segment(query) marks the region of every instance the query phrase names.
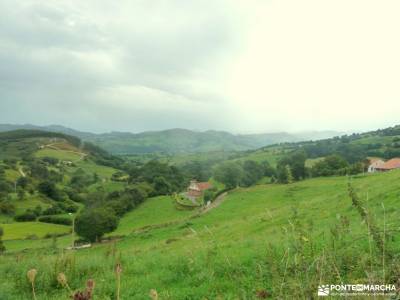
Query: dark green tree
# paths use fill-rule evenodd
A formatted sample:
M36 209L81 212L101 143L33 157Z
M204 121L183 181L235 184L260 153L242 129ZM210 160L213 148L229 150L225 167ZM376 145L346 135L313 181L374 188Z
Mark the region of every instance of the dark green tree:
M30 172L32 177L40 179L48 179L49 177L49 172L45 164L42 162L34 161L30 166Z
M217 166L214 171L214 178L218 181L222 183L227 187L225 188L233 188L237 187L240 183L243 177L243 170L239 164L234 162L226 162Z
M346 169L349 165L345 159L339 155L337 154L333 154L335 155L330 155L319 161L312 167L311 171L313 176L315 177L322 176L343 175L346 173Z
M280 165L277 170L277 179L279 183L291 183L295 180L294 179L291 168L289 165Z
M39 192L52 199L57 201L62 200L62 196L61 192L56 186L54 182L50 181L42 181L38 186L38 188Z
M307 171L305 165L306 157L307 159L306 154L303 150L299 150L292 153L286 156L279 161L277 166L278 172L277 177L278 175L278 181L282 182L286 182L281 180L283 180L285 172L287 175L287 166L289 166L291 174L292 174L294 180L301 180L306 178L307 176Z
M104 234L111 232L117 228L118 224L118 219L112 209L108 209L100 207L99 208L87 209L82 212L76 219L75 224L75 229L77 234L83 238L92 242L99 241Z
M26 189L26 188L28 185L29 181L27 177L20 177L17 179L17 183L16 183L18 187L21 187L22 189Z
M162 176L158 176L154 178L153 185L156 195L163 195L170 194L173 190L170 183Z
M243 167L243 176L241 181L241 185L246 186L250 186L256 184L264 175L264 167L260 164L256 162L251 160L248 160L243 163L242 169Z
M265 161L261 162L262 167L263 165L264 171L264 176L266 176L271 177L276 176L276 170L272 167L268 161Z

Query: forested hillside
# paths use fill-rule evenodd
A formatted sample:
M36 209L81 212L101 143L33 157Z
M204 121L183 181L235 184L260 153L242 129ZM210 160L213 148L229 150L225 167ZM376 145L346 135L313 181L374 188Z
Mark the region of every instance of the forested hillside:
M128 162L109 154L99 147L75 137L64 134L37 130L17 130L0 133L0 220L4 233L3 239L25 244L38 239L64 236L70 232L72 223L76 218L76 229L84 239L93 241L99 239L106 233L116 229L119 219L149 197L168 194L182 190L189 179L176 168L155 161L140 165ZM100 219L105 220L96 228L92 221Z
M74 130L66 127L54 125L50 126L18 125L0 124L0 132L18 129L30 129L43 130L53 132L61 132L65 134L76 136L84 140L95 144L113 154L137 154L160 153L164 155L168 154L173 155L181 153L194 153L216 151L240 151L259 148L263 146L284 142L294 142L308 140L316 140L341 135L341 133L333 131L315 131L296 133L288 133L284 132L257 134L232 134L227 132L210 130L203 132L181 129L173 129L161 131L152 131L134 134L127 132L115 132L100 134L96 134Z

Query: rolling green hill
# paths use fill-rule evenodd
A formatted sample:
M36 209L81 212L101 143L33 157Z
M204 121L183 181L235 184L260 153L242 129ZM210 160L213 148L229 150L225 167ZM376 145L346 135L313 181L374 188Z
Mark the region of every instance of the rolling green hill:
M400 125L384 129L357 134L347 135L314 141L308 141L292 143L282 143L278 145L272 145L253 150L231 153L228 160L240 161L253 160L258 162L267 161L272 165L275 166L279 160L289 153L300 150L305 152L308 159L307 163L309 166L323 157L334 154L338 154L342 156L351 163L370 157L380 157L384 159L388 159L400 156Z
M38 269L37 296L43 299L58 299L67 297L68 292L55 285L57 272L65 273L73 290L81 288L90 277L96 281L95 298L106 299L115 297L115 263L121 263L123 268L121 287L122 299L146 299L151 289L156 289L161 299L232 299L283 298L306 299L315 298L318 285L322 283L393 283L400 277L400 245L398 238L400 227L398 204L400 192L400 170L384 173L334 177L320 177L287 184L273 184L265 177L252 187L238 187L219 199L209 209L179 210L171 196L161 196L149 198L134 209L121 215L117 228L106 235L107 239L86 250L66 251L72 240L71 225L43 223L36 218L27 222L19 222L5 213L0 214L0 221L4 230L3 238L7 251L0 259L0 276L8 275L11 280L0 282L0 299L25 299L30 297L30 287L26 280L26 271L32 268ZM113 162L121 163L97 147L73 142L62 136L53 136L48 133L16 131L0 134L0 142L6 154L2 160L0 176L12 183L25 176L30 178L27 191L22 200L17 189L9 193L0 203L13 204L16 215L29 211L44 210L57 206L59 201L39 191L40 172L52 174L52 178L59 178L55 186L64 193L62 204L76 207L71 217L66 210L55 215L60 218L73 218L84 205L78 201L81 197L87 200L83 203L96 206L97 201L106 202L128 194L117 194L127 187L137 192L135 180L173 175L171 180L183 180L178 170L156 162L146 155L143 161L150 160L142 169L137 169L135 164L128 168L133 180L131 184L110 180L122 170L108 165ZM306 164L309 168L330 154L340 154L349 162L361 160L368 156L393 157L397 155L400 138L400 126L383 130L311 142L286 143L240 152L212 152L159 156L158 160L181 166L196 160L210 169L224 161L244 162L250 160L261 162L268 160L274 167L279 160L296 151L305 151L307 159ZM68 192L75 177L87 179L84 186L77 188L78 196ZM111 198L102 201L100 191L108 191ZM153 183L168 187L161 179ZM36 164L45 166L46 172Z
M220 206L196 218L177 217L173 214L157 214L157 210L163 207L156 204L167 199L156 199L140 207L134 213L126 215L121 222L121 232L128 235L119 242L97 246L91 249L61 254L53 254L44 248L38 252L33 251L16 261L11 254L1 257L0 274L7 272L9 280L0 283L3 299L18 299L29 298L30 292L29 285L18 283L24 280L25 272L31 268L38 268L37 295L43 299L59 299L66 296L67 292L54 286L54 277L57 272L65 272L72 289L83 287L86 279L93 278L96 282L95 296L101 299L114 296L115 278L113 271L116 262L120 262L123 266L121 299L146 299L150 289L156 289L161 299L215 299L219 297L223 299L257 299L257 295L266 294L273 298L314 298L320 282L341 283L394 282L398 277L398 256L400 245L396 237L400 227L400 216L398 208L400 171L355 177L351 181L365 208L374 220L375 228L387 232L384 238L386 262L383 266L379 245L369 233L368 226L359 214L348 193L348 177L317 178L288 185L261 185L246 189L241 188L231 192ZM165 222L166 216L179 222L135 232L127 230ZM6 246L18 246L7 242Z
M16 130L0 133L0 226L4 231L3 239L12 243L23 243L25 247L29 248L32 242L54 236L68 235L71 231L71 220L83 206L81 202L85 195L100 189L106 191L121 190L125 187L123 182L115 182L111 180L113 174L121 171L108 165L112 162L112 157L105 154L101 150L81 142L79 138L60 133L46 132L38 130ZM71 184L73 178L84 178L84 187L77 188ZM44 216L49 217L65 223L58 224L45 222L40 219ZM40 190L40 185L46 183L52 190L52 194ZM72 215L67 214L72 211Z
M314 131L295 133L280 132L276 133L250 134L232 134L227 132L211 130L203 132L181 129L172 129L160 131L153 131L140 133L116 132L97 134L82 132L61 126L55 125L48 126L20 125L0 124L0 132L18 129L28 129L43 130L53 132L61 132L68 135L72 135L93 143L113 154L144 154L148 153L179 154L206 152L227 151L240 151L259 148L268 145L285 142L294 142L308 140L317 140L340 135L343 133L332 131Z

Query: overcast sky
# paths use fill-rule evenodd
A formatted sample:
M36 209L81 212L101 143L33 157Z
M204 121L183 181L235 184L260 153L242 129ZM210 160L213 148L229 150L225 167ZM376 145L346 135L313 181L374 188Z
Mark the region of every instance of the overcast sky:
M400 0L337 0L333 1L237 0L133 0L129 1L77 0L38 1L24 0L1 0L0 5L0 123L60 124L82 130L101 132L114 130L135 132L179 127L198 130L215 129L237 132L256 132L318 130L329 129L345 131L360 131L400 124Z

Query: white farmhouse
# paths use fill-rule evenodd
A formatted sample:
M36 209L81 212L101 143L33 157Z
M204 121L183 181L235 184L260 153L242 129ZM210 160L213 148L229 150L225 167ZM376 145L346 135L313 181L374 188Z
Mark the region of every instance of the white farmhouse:
M382 159L376 158L372 159L370 159L370 164L368 168L368 173L373 173L380 169L385 163Z

